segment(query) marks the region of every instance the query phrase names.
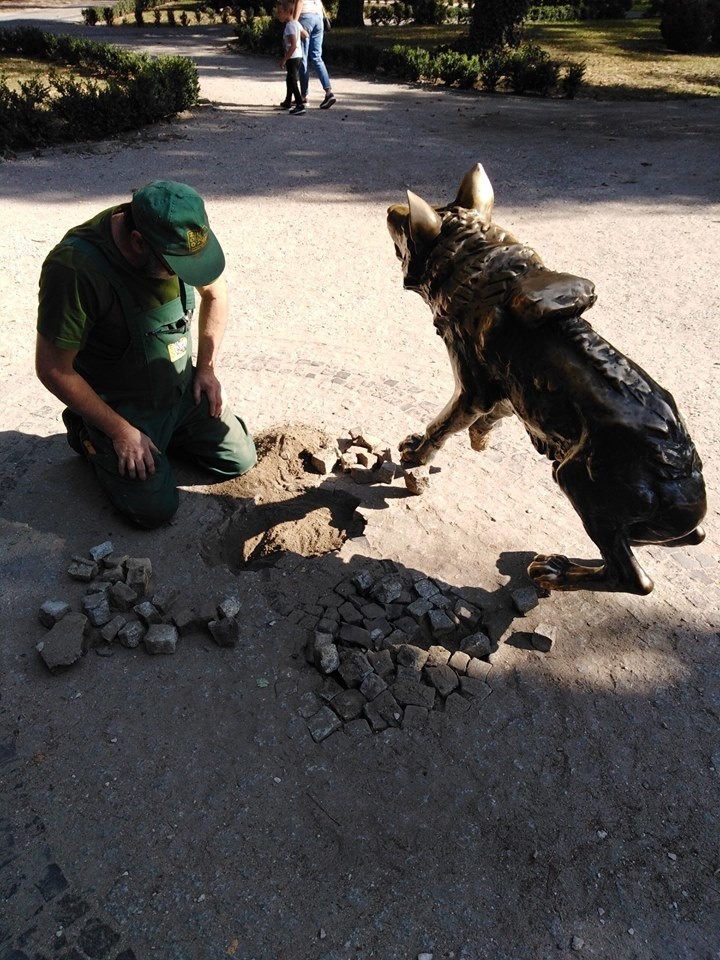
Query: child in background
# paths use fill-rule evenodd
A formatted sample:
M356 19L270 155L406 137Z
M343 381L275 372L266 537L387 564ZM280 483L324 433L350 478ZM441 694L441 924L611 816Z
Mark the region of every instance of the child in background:
M277 20L285 24L283 35L283 43L285 54L280 66L286 68L286 99L279 105L284 109L288 109L290 115L300 115L306 112L300 89L300 73L302 66L302 60L301 37L305 32L298 21L293 19L294 0L281 0L276 9Z

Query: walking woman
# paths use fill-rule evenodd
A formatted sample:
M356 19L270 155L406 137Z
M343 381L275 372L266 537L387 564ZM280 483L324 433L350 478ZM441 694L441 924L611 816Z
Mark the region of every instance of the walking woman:
M310 65L312 65L322 85L325 95L323 100L320 104L320 109L328 109L336 103L336 99L333 93L330 79L322 57L322 51L324 32L324 26L323 22L324 14L322 0L295 0L293 19L298 20L308 36L302 40L302 54L301 91L303 99L307 103Z

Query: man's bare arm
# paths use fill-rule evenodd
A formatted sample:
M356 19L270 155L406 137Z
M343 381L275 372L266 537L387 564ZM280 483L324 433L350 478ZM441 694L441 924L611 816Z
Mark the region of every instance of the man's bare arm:
M210 416L220 416L224 402L223 390L216 373L216 366L228 319L228 301L225 277L221 277L212 284L198 289L200 296L198 342L195 377L193 385L194 402L199 403L203 392L208 396Z
M60 348L42 334L38 334L36 348L36 368L37 376L47 389L63 403L89 423L110 437L117 455L120 474L145 479L147 475L156 472L153 454L161 455L153 441L117 413L103 401L82 376L75 371L73 363L78 351Z

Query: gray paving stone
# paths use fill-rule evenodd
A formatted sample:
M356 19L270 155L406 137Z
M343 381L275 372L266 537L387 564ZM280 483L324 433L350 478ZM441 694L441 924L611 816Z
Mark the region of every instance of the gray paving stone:
M323 706L315 715L308 719L308 728L314 741L320 743L342 727L342 720L327 706Z
M439 639L451 635L455 630L455 625L445 611L433 608L427 614L427 619L432 633L434 637Z
M83 614L70 612L50 629L43 640L36 645L36 649L48 668L53 671L58 668L72 665L80 659L84 652L84 640L88 625L88 620Z
M387 689L387 683L376 673L372 673L365 677L360 687L360 691L366 700L370 701L375 699L376 697Z
M48 628L52 627L71 611L71 605L65 601L58 601L48 600L43 603L39 609L39 619L42 625Z
M367 699L359 689L347 689L337 694L332 701L332 708L343 721L349 721L357 718L361 716Z
M132 620L119 630L117 637L118 640L124 647L132 649L137 647L140 643L145 633L145 627L139 620Z
M367 657L377 675L386 680L389 676L394 676L395 666L391 655L388 650L381 650L379 651L372 651L368 652Z
M365 715L374 732L378 732L390 726L400 726L403 713L402 708L392 694L390 690L386 690L373 700L367 703L364 708Z
M556 627L548 623L543 622L536 626L530 638L532 646L538 651L546 653L551 650L556 640L558 631Z
M463 651L471 657L481 658L489 655L492 651L495 645L485 633L479 631L465 638L463 642Z
M338 612L342 621L346 623L358 625L363 622L363 615L356 605L348 600L338 608Z
M125 612L130 610L139 598L136 591L125 583L120 582L111 585L110 592L110 601L113 608L121 612Z
M512 590L510 594L513 605L518 612L523 615L538 606L539 600L536 588L533 585Z
M428 650L428 654L425 665L429 667L434 667L447 665L451 656L451 651L440 645L431 645Z
M427 708L412 704L405 707L403 714L402 725L402 729L421 729L427 724L430 712Z
M125 581L127 585L137 593L138 597L144 597L148 592L152 574L152 564L150 558L136 558L130 557L126 562L126 576Z
M397 702L403 706L414 705L421 706L431 709L434 703L435 697L435 688L422 683L404 679L397 679L390 689Z
M461 693L476 700L481 701L488 697L492 691L491 687L481 679L465 676L460 677L460 689Z
M446 698L459 687L459 680L455 671L450 667L446 665L440 665L442 666L426 667L424 671L424 676L427 680L435 689L441 697Z
M366 655L359 650L346 651L345 656L341 656L341 662L338 672L348 688L359 688L367 675L373 672L373 668Z
M172 654L176 652L179 635L176 627L170 624L162 624L153 623L149 627L143 639L144 645L148 653L153 654Z
M102 627L100 634L103 640L109 643L113 642L117 637L120 630L128 622L126 617L120 614L118 614Z
M451 655L449 662L449 666L459 674L463 674L466 672L467 666L471 659L471 657L466 653L460 651L456 651Z
M369 736L372 734L372 730L367 720L363 718L358 718L343 725L343 732L348 736L352 738L361 738Z
M145 600L133 607L133 611L140 620L147 626L154 624L158 624L162 622L162 616L160 612L149 600Z
M297 713L304 719L308 719L317 713L323 705L323 702L314 691L308 691L301 697Z
M218 646L228 648L235 647L239 640L239 623L234 617L219 619L208 622L208 628L213 638Z
M89 555L92 560L97 563L103 561L114 553L114 548L111 541L106 541L89 549Z

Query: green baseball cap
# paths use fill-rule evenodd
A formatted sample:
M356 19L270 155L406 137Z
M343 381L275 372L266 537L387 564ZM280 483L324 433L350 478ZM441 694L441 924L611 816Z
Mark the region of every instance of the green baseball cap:
M134 191L131 207L134 224L152 250L165 261L181 280L192 286L211 285L222 273L226 264L222 248L210 228L202 198L194 189L185 184L172 181L154 181Z

